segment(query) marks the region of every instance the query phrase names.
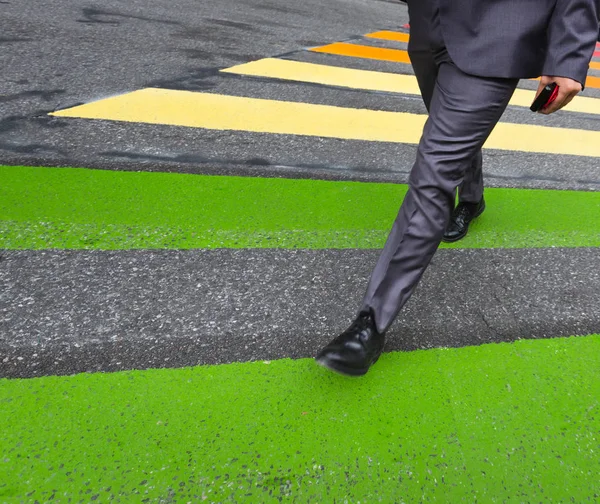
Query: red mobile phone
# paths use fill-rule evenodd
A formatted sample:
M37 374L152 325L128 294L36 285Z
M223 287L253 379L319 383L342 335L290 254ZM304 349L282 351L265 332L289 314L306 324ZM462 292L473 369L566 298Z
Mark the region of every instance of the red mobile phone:
M554 82L545 87L535 100L529 109L534 112L537 112L545 108L551 104L556 98L559 90L559 86Z

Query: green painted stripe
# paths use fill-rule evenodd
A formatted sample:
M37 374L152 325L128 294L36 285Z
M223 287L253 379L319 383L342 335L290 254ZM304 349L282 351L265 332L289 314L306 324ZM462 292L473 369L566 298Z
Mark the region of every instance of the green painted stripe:
M185 174L121 172L80 169L13 167L0 167L0 248L13 249L64 248L68 249L197 248L241 248L258 247L281 248L377 248L383 245L406 190L406 186L393 184L189 175ZM488 210L474 224L470 235L455 246L473 248L504 247L600 247L600 192L487 189Z
M90 502L94 500L124 502L274 502L287 497L293 502L510 502L596 502L600 493L600 423L600 335L585 337L531 341L476 347L386 354L365 378L349 379L328 373L309 360L262 362L170 370L155 370L0 381L0 416L3 424L0 439L0 502Z

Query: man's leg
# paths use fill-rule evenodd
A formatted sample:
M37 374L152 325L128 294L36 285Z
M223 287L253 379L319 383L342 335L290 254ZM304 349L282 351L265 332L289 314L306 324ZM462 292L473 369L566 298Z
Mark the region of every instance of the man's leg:
M408 2L411 31L408 47L408 51L415 74L418 82L422 97L428 111L435 86L438 72L438 64L435 60L432 47L443 45L437 11L437 2L430 0L416 0ZM480 149L475 155L472 163L466 172L462 184L458 187L459 202L472 203L479 203L483 196L482 153Z
M457 188L465 179L465 175L481 152L481 148L506 107L517 84L517 79L485 79L464 74L452 62L445 48L439 25L438 13L434 2L421 0L409 3L411 19L411 43L408 50L415 55L415 49L428 52L423 54L424 59L414 58L413 64L429 114L419 146L416 161L409 180L409 189L369 283L360 313L351 326L321 350L315 359L318 363L331 370L354 376L364 375L377 360L384 348L384 333L411 294L439 245L449 220ZM432 71L429 56L433 56L438 72Z
M466 205L466 220L463 214L465 210L459 210L449 224L444 240L455 241L462 238L467 232L469 221L484 210L483 196L482 151L478 150L464 176L463 181L458 188L458 194L459 204ZM408 50L412 66L416 76L424 103L429 112L430 106L438 74L438 65L435 60L431 47L426 40L421 40L428 35L420 33L418 21L412 25L418 37L415 43L412 38Z
M504 111L518 82L514 79L491 79L472 76L464 73L451 62L443 62L440 67L430 106L430 112L418 149L416 162L411 172L408 190L385 246L373 272L363 303L362 311L372 311L378 331L383 333L387 329L412 293L440 243L452 211L454 195L490 133Z

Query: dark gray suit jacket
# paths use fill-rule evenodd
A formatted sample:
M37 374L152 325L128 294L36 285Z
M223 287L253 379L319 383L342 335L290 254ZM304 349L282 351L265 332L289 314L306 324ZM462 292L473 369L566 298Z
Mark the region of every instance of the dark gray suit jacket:
M600 0L408 0L409 9L421 12L424 4L439 5L440 23L447 50L456 65L464 72L485 77L528 78L544 75L567 77L584 84L597 38L600 24Z

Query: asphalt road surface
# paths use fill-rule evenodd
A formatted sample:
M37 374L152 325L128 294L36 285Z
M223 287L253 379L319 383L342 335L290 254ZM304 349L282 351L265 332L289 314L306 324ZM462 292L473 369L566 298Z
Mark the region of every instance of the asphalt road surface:
M545 118L528 111L537 82L523 81L484 150L487 209L461 242L440 248L413 296L386 336L386 352L366 377L353 381L320 369L310 357L351 322L403 196L426 113L407 56L407 11L400 2L365 0L285 2L281 0L144 0L95 2L0 0L0 454L0 502L488 502L595 502L599 499L600 286L600 52L593 59L585 92L559 113Z

